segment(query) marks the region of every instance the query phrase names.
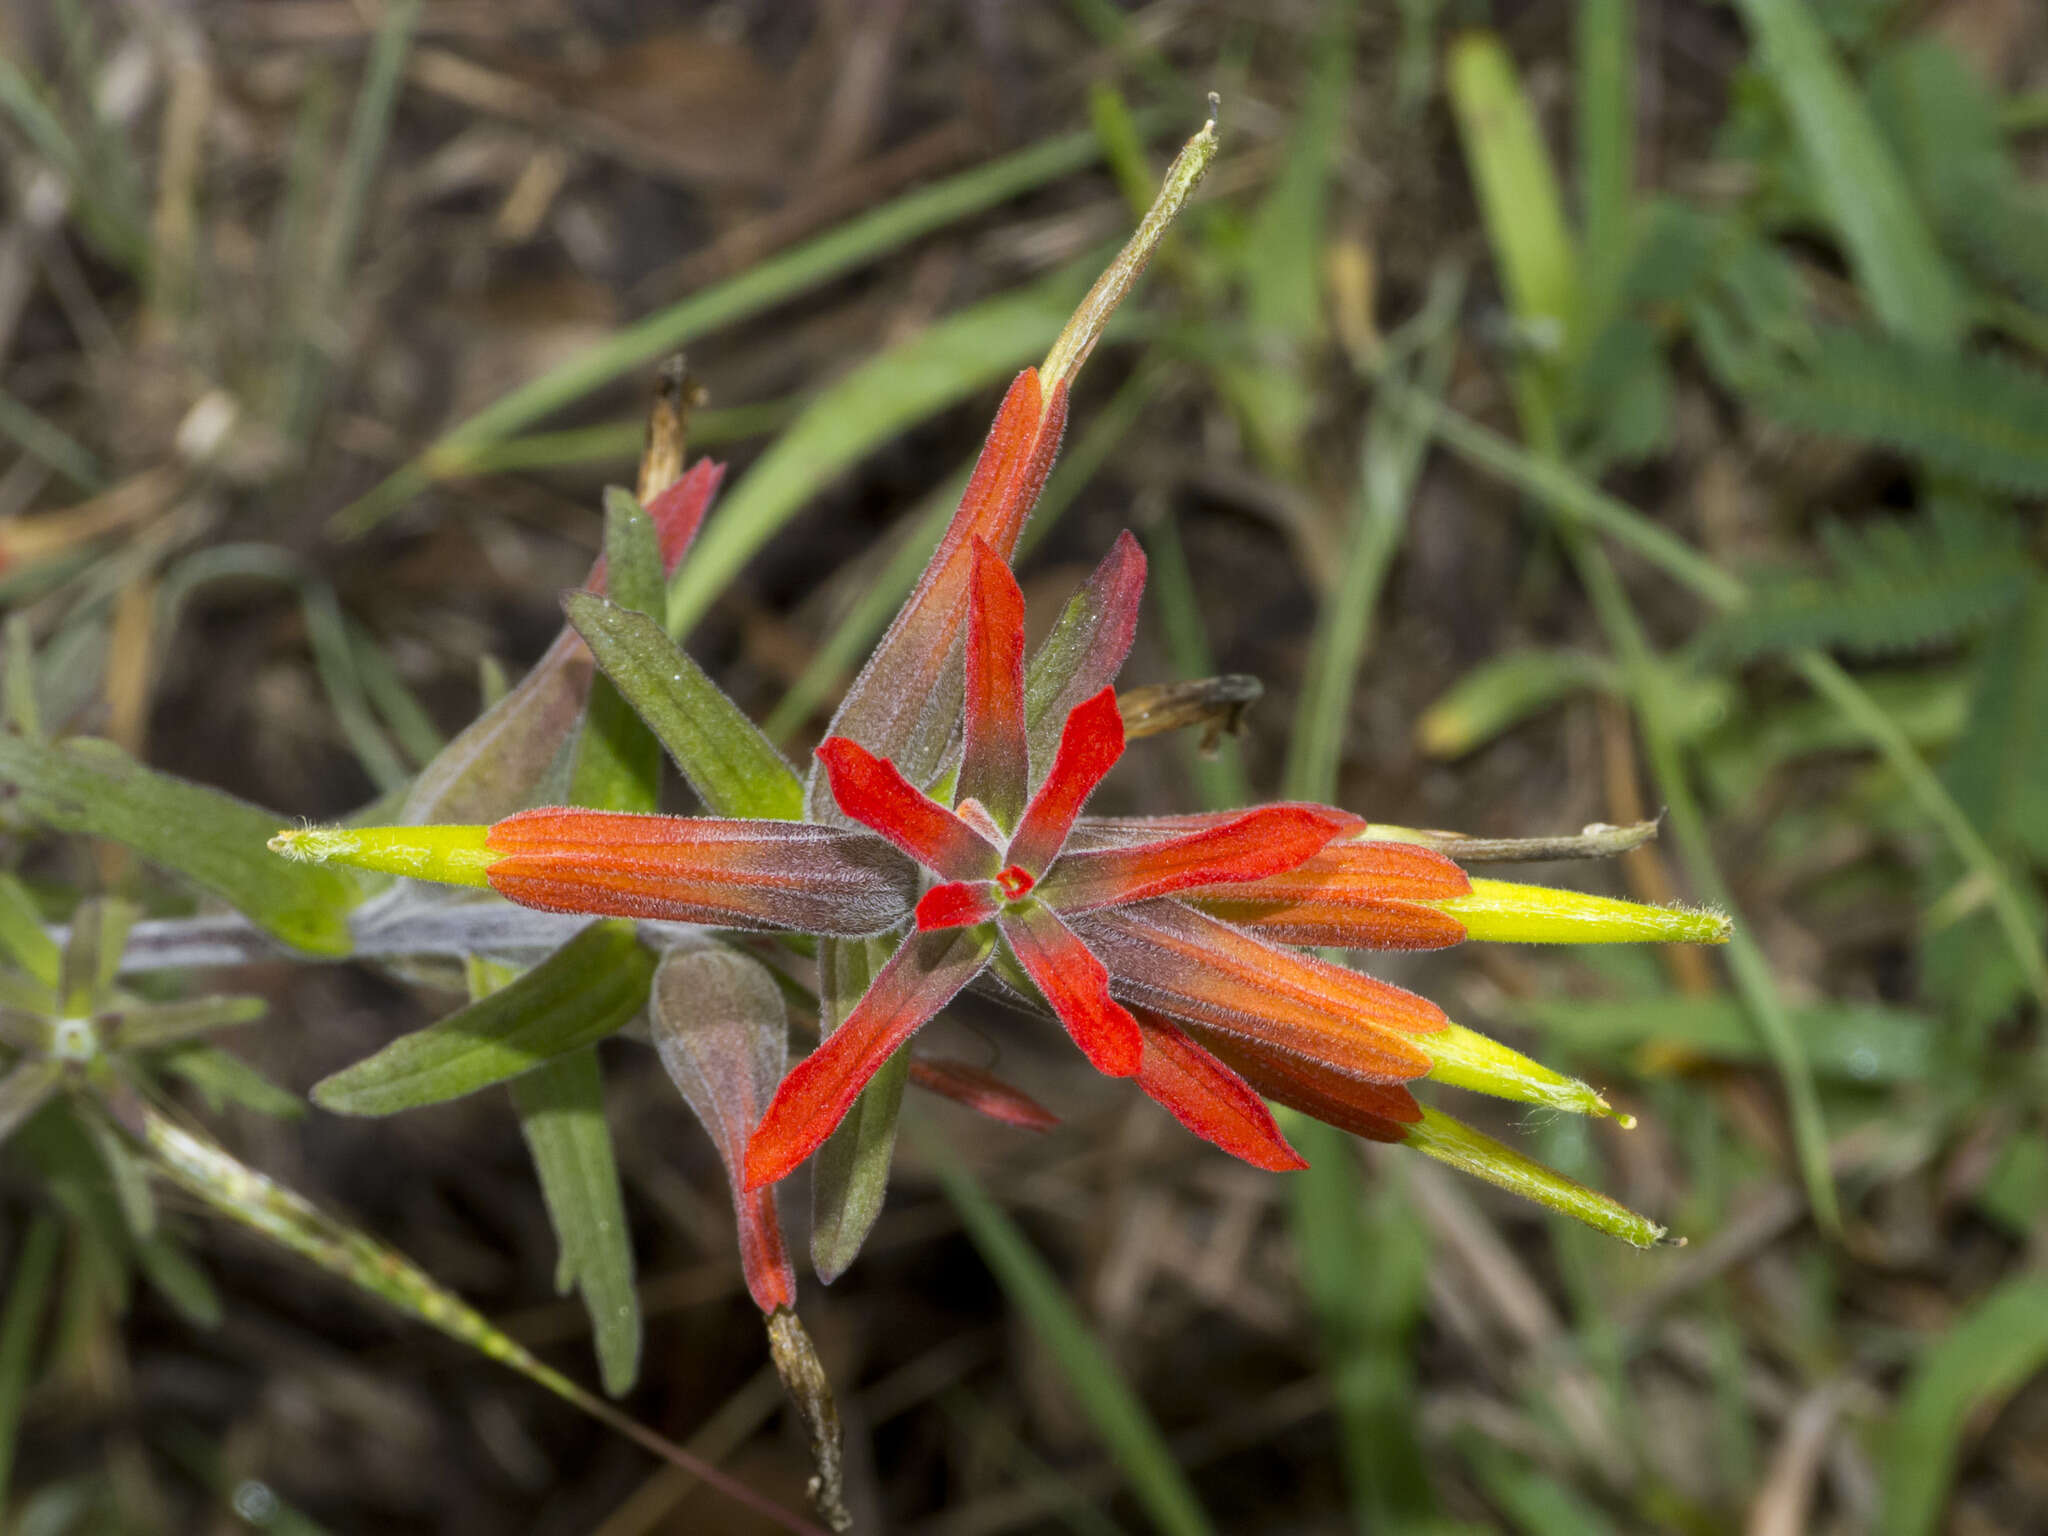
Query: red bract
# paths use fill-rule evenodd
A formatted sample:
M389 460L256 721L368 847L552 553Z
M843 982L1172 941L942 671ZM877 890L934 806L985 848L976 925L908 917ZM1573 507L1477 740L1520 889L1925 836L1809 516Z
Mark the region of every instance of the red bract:
M1066 918L1098 923L1110 911L1166 909L1256 946L1251 939L1162 898L1187 889L1269 878L1299 865L1358 822L1344 813L1306 805L1271 806L1129 846L1066 853L1068 838L1088 797L1121 755L1125 736L1113 689L1106 686L1068 711L1050 767L1027 801L1022 598L1007 567L985 540L972 544L963 745L955 807L921 791L891 761L840 735L828 739L817 751L840 811L890 840L939 879L917 903L914 930L841 1026L785 1080L748 1147L746 1175L750 1188L780 1180L824 1141L889 1055L981 972L1001 947L1012 981L1027 979L1098 1071L1131 1077L1199 1132L1264 1166L1299 1166L1245 1080L1168 1026L1146 1029L1113 995L1112 970ZM1298 1050L1310 1018L1349 1043L1377 1032L1339 1011L1354 995L1321 1007L1288 993L1272 1015L1283 1049ZM1379 1044L1345 1067L1362 1080L1397 1080L1422 1074L1430 1063L1418 1051ZM1196 962L1203 979L1190 1002L1195 1017L1220 1013L1208 996L1236 983L1227 958ZM1396 1028L1431 1027L1417 998L1412 1014L1385 1003L1378 1012ZM1143 946L1105 929L1142 961ZM1140 583L1117 582L1134 606ZM1337 1061L1342 1052L1331 1046L1314 1054ZM1115 983L1145 987L1117 970Z
M1026 368L1013 382L1000 407L962 501L920 581L849 690L833 721L833 734L859 742L920 779L935 771L959 721L962 683L956 647L969 607L975 543L984 542L1007 561L1057 454L1067 413L1067 386L1064 378L1046 391L1036 368ZM813 777L805 813L814 819L830 819L831 801ZM995 758L985 756L977 771L995 772Z

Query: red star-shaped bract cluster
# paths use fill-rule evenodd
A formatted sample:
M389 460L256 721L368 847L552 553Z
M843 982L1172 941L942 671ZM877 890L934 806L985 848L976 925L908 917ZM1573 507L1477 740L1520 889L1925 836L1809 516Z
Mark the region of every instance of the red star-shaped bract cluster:
M951 805L913 784L892 761L839 734L817 749L838 810L898 846L934 879L916 903L913 926L846 1020L784 1080L748 1145L745 1180L752 1188L784 1178L828 1137L874 1074L914 1033L1000 956L1005 977L1034 989L1098 1071L1134 1079L1196 1133L1265 1168L1302 1167L1258 1095L1304 1104L1366 1134L1393 1137L1419 1113L1400 1083L1428 1072L1431 1060L1409 1037L1444 1026L1434 1005L1388 985L1285 950L1174 899L1285 878L1362 824L1347 812L1303 804L1271 805L1184 828L1105 823L1114 846L1068 848L1087 800L1124 751L1124 731L1113 688L1106 685L1068 710L1050 764L1033 764L1027 739L1023 597L1007 565L983 539L970 546L962 742ZM1122 602L1136 606L1142 581L1118 584ZM1113 559L1143 563L1127 534Z

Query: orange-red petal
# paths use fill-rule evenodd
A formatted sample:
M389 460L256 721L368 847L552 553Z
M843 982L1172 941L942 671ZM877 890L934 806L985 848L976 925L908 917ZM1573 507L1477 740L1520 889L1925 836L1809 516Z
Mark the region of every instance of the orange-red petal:
M1308 1164L1288 1142L1257 1092L1240 1076L1192 1040L1169 1019L1151 1010L1139 1009L1134 1011L1144 1040L1143 1059L1135 1080L1141 1089L1170 1112L1186 1129L1246 1162L1269 1171L1297 1171Z
M933 931L968 926L991 920L1001 908L1001 899L996 887L988 881L954 881L937 885L928 890L919 901L915 910L915 924L920 931Z
M1044 872L1060 851L1087 798L1122 755L1124 731L1113 688L1107 686L1069 712L1051 770L1029 804L1008 849L1005 861L1036 875Z
M952 999L985 966L993 947L993 936L975 928L909 936L876 977L844 1022L785 1077L747 1146L744 1187L753 1190L785 1178L828 1138L873 1076L908 1038Z
M962 819L911 784L890 760L874 755L848 737L828 737L817 749L839 808L949 880L975 880L993 877L1001 860L997 849Z
M1107 969L1085 944L1048 908L1034 903L1010 907L998 921L1012 952L1092 1065L1107 1076L1132 1076L1140 1069L1143 1038L1132 1015L1109 996Z

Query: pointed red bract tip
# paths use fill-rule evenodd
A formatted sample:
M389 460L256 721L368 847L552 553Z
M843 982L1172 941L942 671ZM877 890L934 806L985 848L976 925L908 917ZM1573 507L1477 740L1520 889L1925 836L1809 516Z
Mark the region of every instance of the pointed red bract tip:
M992 919L1000 909L1000 902L988 881L955 881L934 886L923 895L915 910L915 924L920 931L932 931L969 926Z
M1286 1139L1262 1099L1243 1078L1199 1046L1162 1014L1142 1009L1134 1011L1144 1039L1143 1059L1136 1080L1141 1089L1169 1111L1186 1129L1255 1167L1277 1172L1298 1171L1309 1165Z
M784 1179L828 1138L877 1071L901 1045L960 991L986 964L993 940L970 929L913 935L898 948L843 1023L785 1077L747 1143L743 1185L750 1190Z
M1016 1128L1042 1132L1059 1123L1056 1116L1028 1095L984 1069L956 1060L912 1059L909 1081L915 1086L947 1098L988 1118Z
M1008 862L1041 876L1059 852L1088 797L1121 756L1126 738L1113 687L1106 687L1071 710L1064 726L1052 769L1030 803L1008 850Z
M1001 858L996 848L953 813L913 786L889 760L877 757L849 738L834 736L821 743L816 755L825 768L835 801L842 812L872 829L939 874L951 880L975 880L993 877Z
M1009 948L1092 1065L1106 1076L1133 1076L1141 1065L1143 1041L1135 1019L1109 995L1107 968L1048 907L1026 906L1008 909L998 922Z
M1024 597L1010 569L981 536L973 540L965 669L964 740L957 796L978 800L1005 830L1015 826L1024 806L1028 785L1024 698Z
M645 508L655 526L660 553L665 573L672 576L697 534L721 484L726 466L708 459L700 459L679 478L654 497Z

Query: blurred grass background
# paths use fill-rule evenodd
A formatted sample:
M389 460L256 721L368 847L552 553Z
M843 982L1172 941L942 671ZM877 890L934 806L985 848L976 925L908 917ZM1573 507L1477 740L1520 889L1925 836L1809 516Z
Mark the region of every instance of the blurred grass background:
M1250 671L1269 694L1217 757L1152 742L1111 783L1120 810L1313 793L1387 821L1516 836L1664 814L1665 837L1615 866L1532 875L1727 906L1743 937L1729 954L1477 949L1370 965L1608 1088L1639 1130L1495 1114L1491 1127L1687 1234L1690 1248L1643 1256L1423 1166L1304 1136L1315 1172L1284 1180L1236 1166L1000 1016L951 1022L961 1053L995 1063L1067 1117L1036 1139L915 1103L890 1208L854 1271L804 1302L849 1422L851 1497L874 1530L1011 1531L2013 1532L2048 1529L2048 1074L2040 871L2048 858L2048 17L2034 0L1046 0L628 6L599 0L223 0L188 8L53 1L0 16L0 567L12 724L107 735L150 763L297 815L336 816L401 783L478 706L478 670L529 664L598 543L601 485L630 478L651 369L678 346L713 393L694 438L735 467L668 617L741 702L802 748L918 568L1008 375L1039 356L1217 89L1225 153L1084 382L1021 572L1041 617L1126 525L1151 554L1153 610L1125 680ZM0 1433L12 1530L744 1531L746 1519L478 1359L404 1331L240 1237L166 1210L190 1249L129 1293L44 1218L22 1160L0 1154ZM217 1116L240 1155L402 1247L526 1346L582 1371L588 1323L551 1290L552 1243L511 1114L473 1100L383 1123ZM805 1472L741 1288L717 1166L645 1052L620 1052L609 1088L651 1333L635 1415L794 1504ZM362 969L273 966L236 975L275 1007L234 1051L295 1092L430 1014L421 998ZM163 899L119 854L50 844L0 795L0 836L51 911L103 886Z

